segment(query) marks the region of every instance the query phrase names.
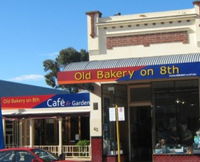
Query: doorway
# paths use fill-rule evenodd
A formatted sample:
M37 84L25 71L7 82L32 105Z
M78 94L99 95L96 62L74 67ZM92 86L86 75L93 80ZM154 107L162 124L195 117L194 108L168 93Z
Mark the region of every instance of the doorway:
M152 160L152 128L151 111L151 107L149 106L141 106L137 107L130 107L130 141L131 139L130 146L130 156L129 158L131 162L151 162Z

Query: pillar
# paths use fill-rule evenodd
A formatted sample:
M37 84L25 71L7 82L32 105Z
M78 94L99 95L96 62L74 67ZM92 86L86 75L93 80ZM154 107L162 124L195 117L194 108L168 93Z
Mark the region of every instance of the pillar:
M22 128L22 120L24 119L20 119L19 122L19 145L22 146L23 144L23 135L24 135L22 131L23 131Z
M63 146L62 141L62 117L59 117L58 121L59 127L59 143L58 154L60 155L62 152L62 144Z
M4 117L2 120L3 130L4 143L6 146L6 121Z
M34 130L34 120L32 119L30 119L29 132L29 138L30 142L29 140L29 146L32 147L33 147L34 143L34 133L33 135L34 131L33 128Z

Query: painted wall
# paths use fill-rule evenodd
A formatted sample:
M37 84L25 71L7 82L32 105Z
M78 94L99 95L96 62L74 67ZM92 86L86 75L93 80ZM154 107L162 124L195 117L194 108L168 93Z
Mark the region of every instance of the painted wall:
M88 14L88 48L90 55L90 60L118 59L122 58L137 57L143 57L163 55L169 55L195 53L200 52L200 35L199 2L191 9L181 10L140 14L132 15L126 15L114 16L105 18L99 17L101 13L97 12L93 12L93 21L91 18L91 14ZM140 44L134 44L134 43L127 45L127 41L134 41L129 39L123 40L122 41L123 37L133 37L131 36L143 37ZM186 32L188 37L186 42L183 41L173 40L181 36L173 33L177 32ZM161 39L156 38L157 42L153 41L152 38L147 38L150 43L149 45L145 45L146 41L144 37L147 37L152 34L155 35L161 35ZM115 38L118 37L119 39L114 40L115 45L113 48L109 48L108 43L108 38ZM94 25L94 29L95 36L91 37L90 35L91 31L92 20ZM166 33L171 33L171 35L175 35L175 38L166 37ZM170 40L164 43L162 39L168 39ZM121 44L119 43L121 37ZM123 47L123 43L125 44Z
M100 84L95 84L94 87L95 85L94 89L94 93L90 93L91 104L90 119L90 132L92 137L101 137L102 135L102 113L101 96L101 88ZM96 108L95 109L94 104L98 104L95 106L99 106Z
M200 53L200 2L194 3L194 8L183 10L161 12L149 13L144 13L132 15L120 15L108 17L101 17L101 13L98 11L94 11L86 13L87 14L88 36L88 48L90 59L90 61L95 60L102 60L115 59L139 57L170 55L183 54L196 53ZM102 122L101 115L102 117L101 96L100 84L96 84L95 91L91 95L91 102L98 102L98 110L91 109L90 130L91 136L96 138L98 142L102 136ZM91 161L102 161L100 154L98 153L98 157L94 156L97 154L93 153L92 157L96 157ZM102 148L102 143L94 142L93 148ZM109 44L109 40L112 40L112 45ZM99 152L102 151L98 149Z

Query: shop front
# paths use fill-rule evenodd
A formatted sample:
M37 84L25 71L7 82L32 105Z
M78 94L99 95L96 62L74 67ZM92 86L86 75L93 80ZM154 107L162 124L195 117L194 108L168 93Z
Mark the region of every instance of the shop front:
M200 30L199 26L200 22L200 1L193 1L194 8L188 9L150 13L143 13L127 15L115 14L117 15L106 17L102 17L102 13L98 11L87 12L87 31L89 58L88 62L71 63L66 66L63 71L58 74L58 84L92 83L95 89L89 93L97 96L92 102L98 102L100 106L97 112L93 106L94 112L90 115L93 119L97 118L96 122L92 124L91 129L96 130L97 126L101 131L91 135L94 139L98 139L99 143L92 144L92 161L99 162L114 162L119 161L119 157L126 162L161 162L182 161L189 162L194 161L199 161L198 150L200 149L198 144L200 132L199 131L199 102L200 48ZM120 107L118 111L124 110L124 120L119 121L119 130L115 121L111 120L114 115L112 112L114 107ZM120 142L117 141L120 135Z
M112 162L117 161L117 142L115 122L110 121L110 113L109 109L116 105L125 109L125 120L119 122L120 134L120 156L122 161L131 162L165 162L182 159L186 158L185 162L189 162L193 159L199 159L195 161L200 161L200 149L198 141L200 135L199 126L200 122L199 99L199 86L200 64L199 62L200 54L192 54L190 55L179 55L141 58L121 59L102 61L91 61L84 64L85 70L82 67L83 63L72 63L70 67L76 66L76 70L71 69L67 66L67 70L59 73L59 84L82 83L92 83L101 87L102 117L101 123L102 125L102 134L97 138L101 138L103 147L98 156L102 157L102 161L107 162ZM97 65L89 69L90 65ZM77 67L81 67L82 69L77 69Z
M178 80L156 81L132 84L106 84L102 85L103 91L103 128L104 154L107 156L112 156L116 155L117 146L116 145L116 136L115 123L109 121L109 108L114 104L125 107L126 121L120 121L121 147L125 161L136 162L150 162L154 156L154 161L160 161L164 155L187 155L198 154L200 150L195 143L194 138L196 133L199 129L199 79L179 79ZM108 90L114 88L116 93L114 94Z
M90 141L90 97L89 93L81 93L79 94L71 94L49 95L28 96L10 97L2 97L1 100L3 112L4 139L6 148L15 147L35 147L42 148L58 155L64 154L66 159L80 159L80 158L88 160L91 158ZM84 145L78 143L83 143L84 141Z

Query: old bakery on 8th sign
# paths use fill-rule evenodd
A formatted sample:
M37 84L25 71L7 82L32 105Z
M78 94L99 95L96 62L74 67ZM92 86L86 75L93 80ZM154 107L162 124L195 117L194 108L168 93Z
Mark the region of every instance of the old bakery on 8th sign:
M120 121L119 127L120 127L121 160L128 162L157 162L161 161L165 162L178 161L200 161L198 154L200 154L200 150L198 142L198 130L200 130L199 101L200 52L200 1L194 1L193 8L174 11L147 13L128 15L118 15L107 17L103 17L99 11L87 12L88 22L88 46L90 61L86 62L72 63L66 66L64 70L58 74L58 84L91 83L95 89L89 93L95 96L95 100L90 100L93 110L90 117L92 161L105 162L114 162L117 158L116 128L115 123L109 120L109 109L115 105L125 108L125 121Z
M99 70L99 69L95 70L75 71L68 71L60 73L59 78L59 82L60 84L71 83L84 83L101 82L105 81L106 82L110 81L127 80L136 80L140 79L153 78L158 77L156 78L161 78L166 77L164 78L172 77L178 75L182 73L182 75L192 75L191 71L187 71L188 66L187 67L180 64L174 65L176 64L171 64L173 65L150 66L139 66L133 67L119 68L115 68L103 69ZM195 69L195 74L197 74L199 69ZM188 65L190 66L195 66L192 64ZM199 66L198 64L197 67ZM181 72L180 70L181 67Z

